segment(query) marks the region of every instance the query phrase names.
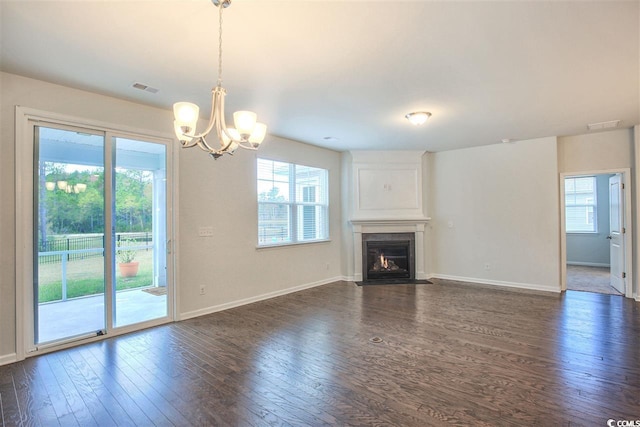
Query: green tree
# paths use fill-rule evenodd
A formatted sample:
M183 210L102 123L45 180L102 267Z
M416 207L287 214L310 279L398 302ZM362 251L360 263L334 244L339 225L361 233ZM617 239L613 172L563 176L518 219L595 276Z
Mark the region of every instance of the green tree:
M66 172L68 165L57 163L45 162L40 169L40 214L39 229L40 238L43 242L48 234L97 233L104 233L104 172L89 168L82 170L80 165L74 172ZM151 231L152 221L152 185L153 175L150 171L127 170L118 169L115 174L115 198L116 208L115 217L116 227L119 232L132 232ZM56 184L61 181L67 181L68 190L62 189ZM47 189L47 184L56 186L51 190ZM84 191L80 191L81 186Z
M118 170L116 174L116 226L118 231L123 232L150 231L152 222L152 175L149 171L127 170Z

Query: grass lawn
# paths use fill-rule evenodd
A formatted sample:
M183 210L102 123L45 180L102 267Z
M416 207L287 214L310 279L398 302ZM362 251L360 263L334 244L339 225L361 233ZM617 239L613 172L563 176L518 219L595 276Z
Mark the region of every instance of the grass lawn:
M83 260L67 261L67 298L73 298L104 293L104 257L96 257ZM41 264L38 267L39 297L39 303L62 300L62 262ZM142 250L137 253L135 261L139 261L139 269L136 277L128 278L121 278L116 266L116 290L139 288L153 286L152 250Z

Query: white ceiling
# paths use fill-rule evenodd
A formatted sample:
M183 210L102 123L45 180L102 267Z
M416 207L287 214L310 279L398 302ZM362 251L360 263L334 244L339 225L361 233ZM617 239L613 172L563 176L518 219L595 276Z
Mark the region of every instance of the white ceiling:
M640 1L418 1L236 0L224 13L224 86L227 90L227 110L247 109L256 111L271 134L334 149L414 149L436 151L498 143L504 138L518 139L587 133L587 123L620 119L624 128L640 123ZM206 117L210 105L209 90L216 84L217 56L217 10L209 0L71 1L1 1L1 70L169 109L175 101L186 100L198 103ZM404 118L404 114L418 109L434 113L426 127L412 127ZM154 94L131 88L136 81L160 90Z

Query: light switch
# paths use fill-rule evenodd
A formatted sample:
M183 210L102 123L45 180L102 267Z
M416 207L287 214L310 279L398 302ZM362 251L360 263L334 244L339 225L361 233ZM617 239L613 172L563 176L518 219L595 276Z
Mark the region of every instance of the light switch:
M201 237L212 237L213 235L213 227L211 226L200 226L198 230L198 236Z

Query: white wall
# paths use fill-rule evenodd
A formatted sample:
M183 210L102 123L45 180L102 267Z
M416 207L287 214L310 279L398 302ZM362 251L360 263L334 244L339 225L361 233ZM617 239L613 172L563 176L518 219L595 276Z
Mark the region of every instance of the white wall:
M342 153L341 167L342 173L342 201L341 224L341 230L343 238L343 242L342 253L344 253L342 270L346 278L353 280L355 275L354 244L352 234L352 226L350 222L352 214L354 181L353 183L353 159L350 152L346 151Z
M433 230L432 265L433 276L437 277L543 290L560 291L559 252L559 196L556 137L550 137L520 142L441 152L430 155L429 173L430 203Z
M341 277L340 182L340 153L268 136L259 155L330 169L331 242L272 249L257 250L255 153L245 151L215 161L197 149L179 151L179 261L178 265L179 313L190 316L307 286L328 282ZM15 352L15 248L14 111L16 105L83 118L172 135L173 112L5 73L0 73L0 255L0 364ZM201 225L214 225L214 238L197 238L197 228ZM206 284L206 295L200 296L198 290L200 284Z
M340 153L274 137L268 137L262 145L259 152L238 152L233 156L214 161L197 149L183 150L181 154L180 175L180 298L183 317L188 317L278 294L294 288L329 282L342 278L341 236ZM292 162L329 170L330 223L330 242L257 249L257 200L255 160L258 155L263 158ZM198 238L197 231L199 226L214 226L214 238ZM206 294L200 297L198 290L201 284L206 285Z
M589 172L613 169L632 168L634 163L633 156L633 129L620 129L618 130L563 137L558 137L558 167L560 173Z

